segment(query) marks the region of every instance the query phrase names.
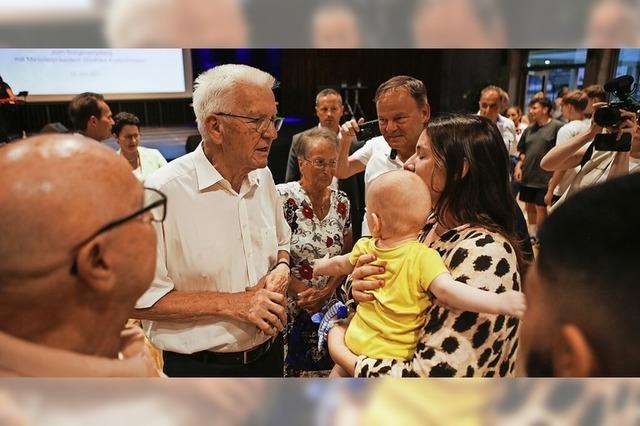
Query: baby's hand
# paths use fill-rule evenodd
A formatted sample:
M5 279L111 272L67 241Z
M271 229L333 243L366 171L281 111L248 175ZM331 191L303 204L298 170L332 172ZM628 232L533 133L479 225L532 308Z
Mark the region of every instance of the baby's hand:
M329 254L327 253L323 258L317 259L311 261L311 266L313 269L313 278L320 276L328 275L327 267L330 263Z
M504 308L504 313L508 315L516 317L521 319L526 309L526 302L524 294L522 292L512 291L508 291L498 295L500 298L501 304Z

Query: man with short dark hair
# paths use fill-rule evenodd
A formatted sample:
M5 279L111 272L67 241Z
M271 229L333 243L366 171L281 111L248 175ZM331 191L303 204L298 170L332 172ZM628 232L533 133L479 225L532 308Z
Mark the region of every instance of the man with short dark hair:
M349 156L349 149L352 141L360 130L359 126L364 120L357 121L354 119L342 125L340 149L336 174L339 178L344 179L364 171L365 187L380 175L386 172L403 168L404 162L414 155L417 142L430 116L430 107L427 97L427 91L423 82L410 76L395 76L380 85L374 97L381 135L366 141L363 147ZM370 235L365 216L362 226L362 236Z
M527 309L521 325L521 346L526 357L526 368L529 376L582 376L635 377L640 376L640 364L638 360L640 336L640 311L637 307L640 294L638 279L637 257L640 252L640 235L636 225L639 210L640 175L629 175L581 191L554 210L541 228L539 234L539 253L535 264L531 267L524 287L527 300Z
M537 228L547 216L547 210L544 198L546 194L548 183L553 173L544 171L540 166L540 162L547 152L554 147L558 131L564 124L551 118L550 114L553 106L552 101L545 97L533 99L529 104L529 114L532 120L531 124L523 133L518 145L519 159L514 172L514 178L521 183L520 200L525 202L529 233L535 240Z
M100 142L107 139L111 136L111 129L114 124L111 111L105 100L103 95L90 92L85 92L74 97L71 101L68 110L72 125L75 131L85 136Z

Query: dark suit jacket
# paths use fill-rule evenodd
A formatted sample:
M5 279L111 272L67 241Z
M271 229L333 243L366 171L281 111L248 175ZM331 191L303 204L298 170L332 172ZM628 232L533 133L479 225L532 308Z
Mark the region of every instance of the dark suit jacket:
M362 172L347 179L339 180L339 189L345 192L350 200L351 206L350 213L352 224L354 242L361 237L361 226L364 213L364 177ZM299 180L301 176L297 157L299 152L300 136L305 133L318 127L313 127L302 132L295 134L292 138L287 164L285 181L287 182ZM350 146L350 154L362 147L363 143L355 139Z

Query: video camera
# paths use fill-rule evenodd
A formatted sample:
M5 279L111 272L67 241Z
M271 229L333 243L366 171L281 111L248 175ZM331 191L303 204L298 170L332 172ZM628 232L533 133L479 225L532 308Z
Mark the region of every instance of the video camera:
M637 84L631 89L635 79L629 75L625 75L613 79L607 82L604 86L605 91L616 97L619 101L610 103L598 109L594 112L593 119L595 123L602 127L609 128L619 126L624 120L620 112L622 110L637 113L640 111L640 103L630 95L636 92ZM632 137L629 133L622 134L621 139L616 142L617 133L609 133L605 134L597 134L594 140L594 149L601 151L630 151Z

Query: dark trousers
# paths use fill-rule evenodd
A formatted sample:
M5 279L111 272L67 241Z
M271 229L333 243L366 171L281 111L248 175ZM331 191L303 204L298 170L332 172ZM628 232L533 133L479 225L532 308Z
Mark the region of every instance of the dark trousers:
M279 335L264 355L255 361L244 365L237 365L217 364L210 362L204 362L189 355L166 351L163 352L164 367L164 373L170 377L283 377L284 344L282 335Z

